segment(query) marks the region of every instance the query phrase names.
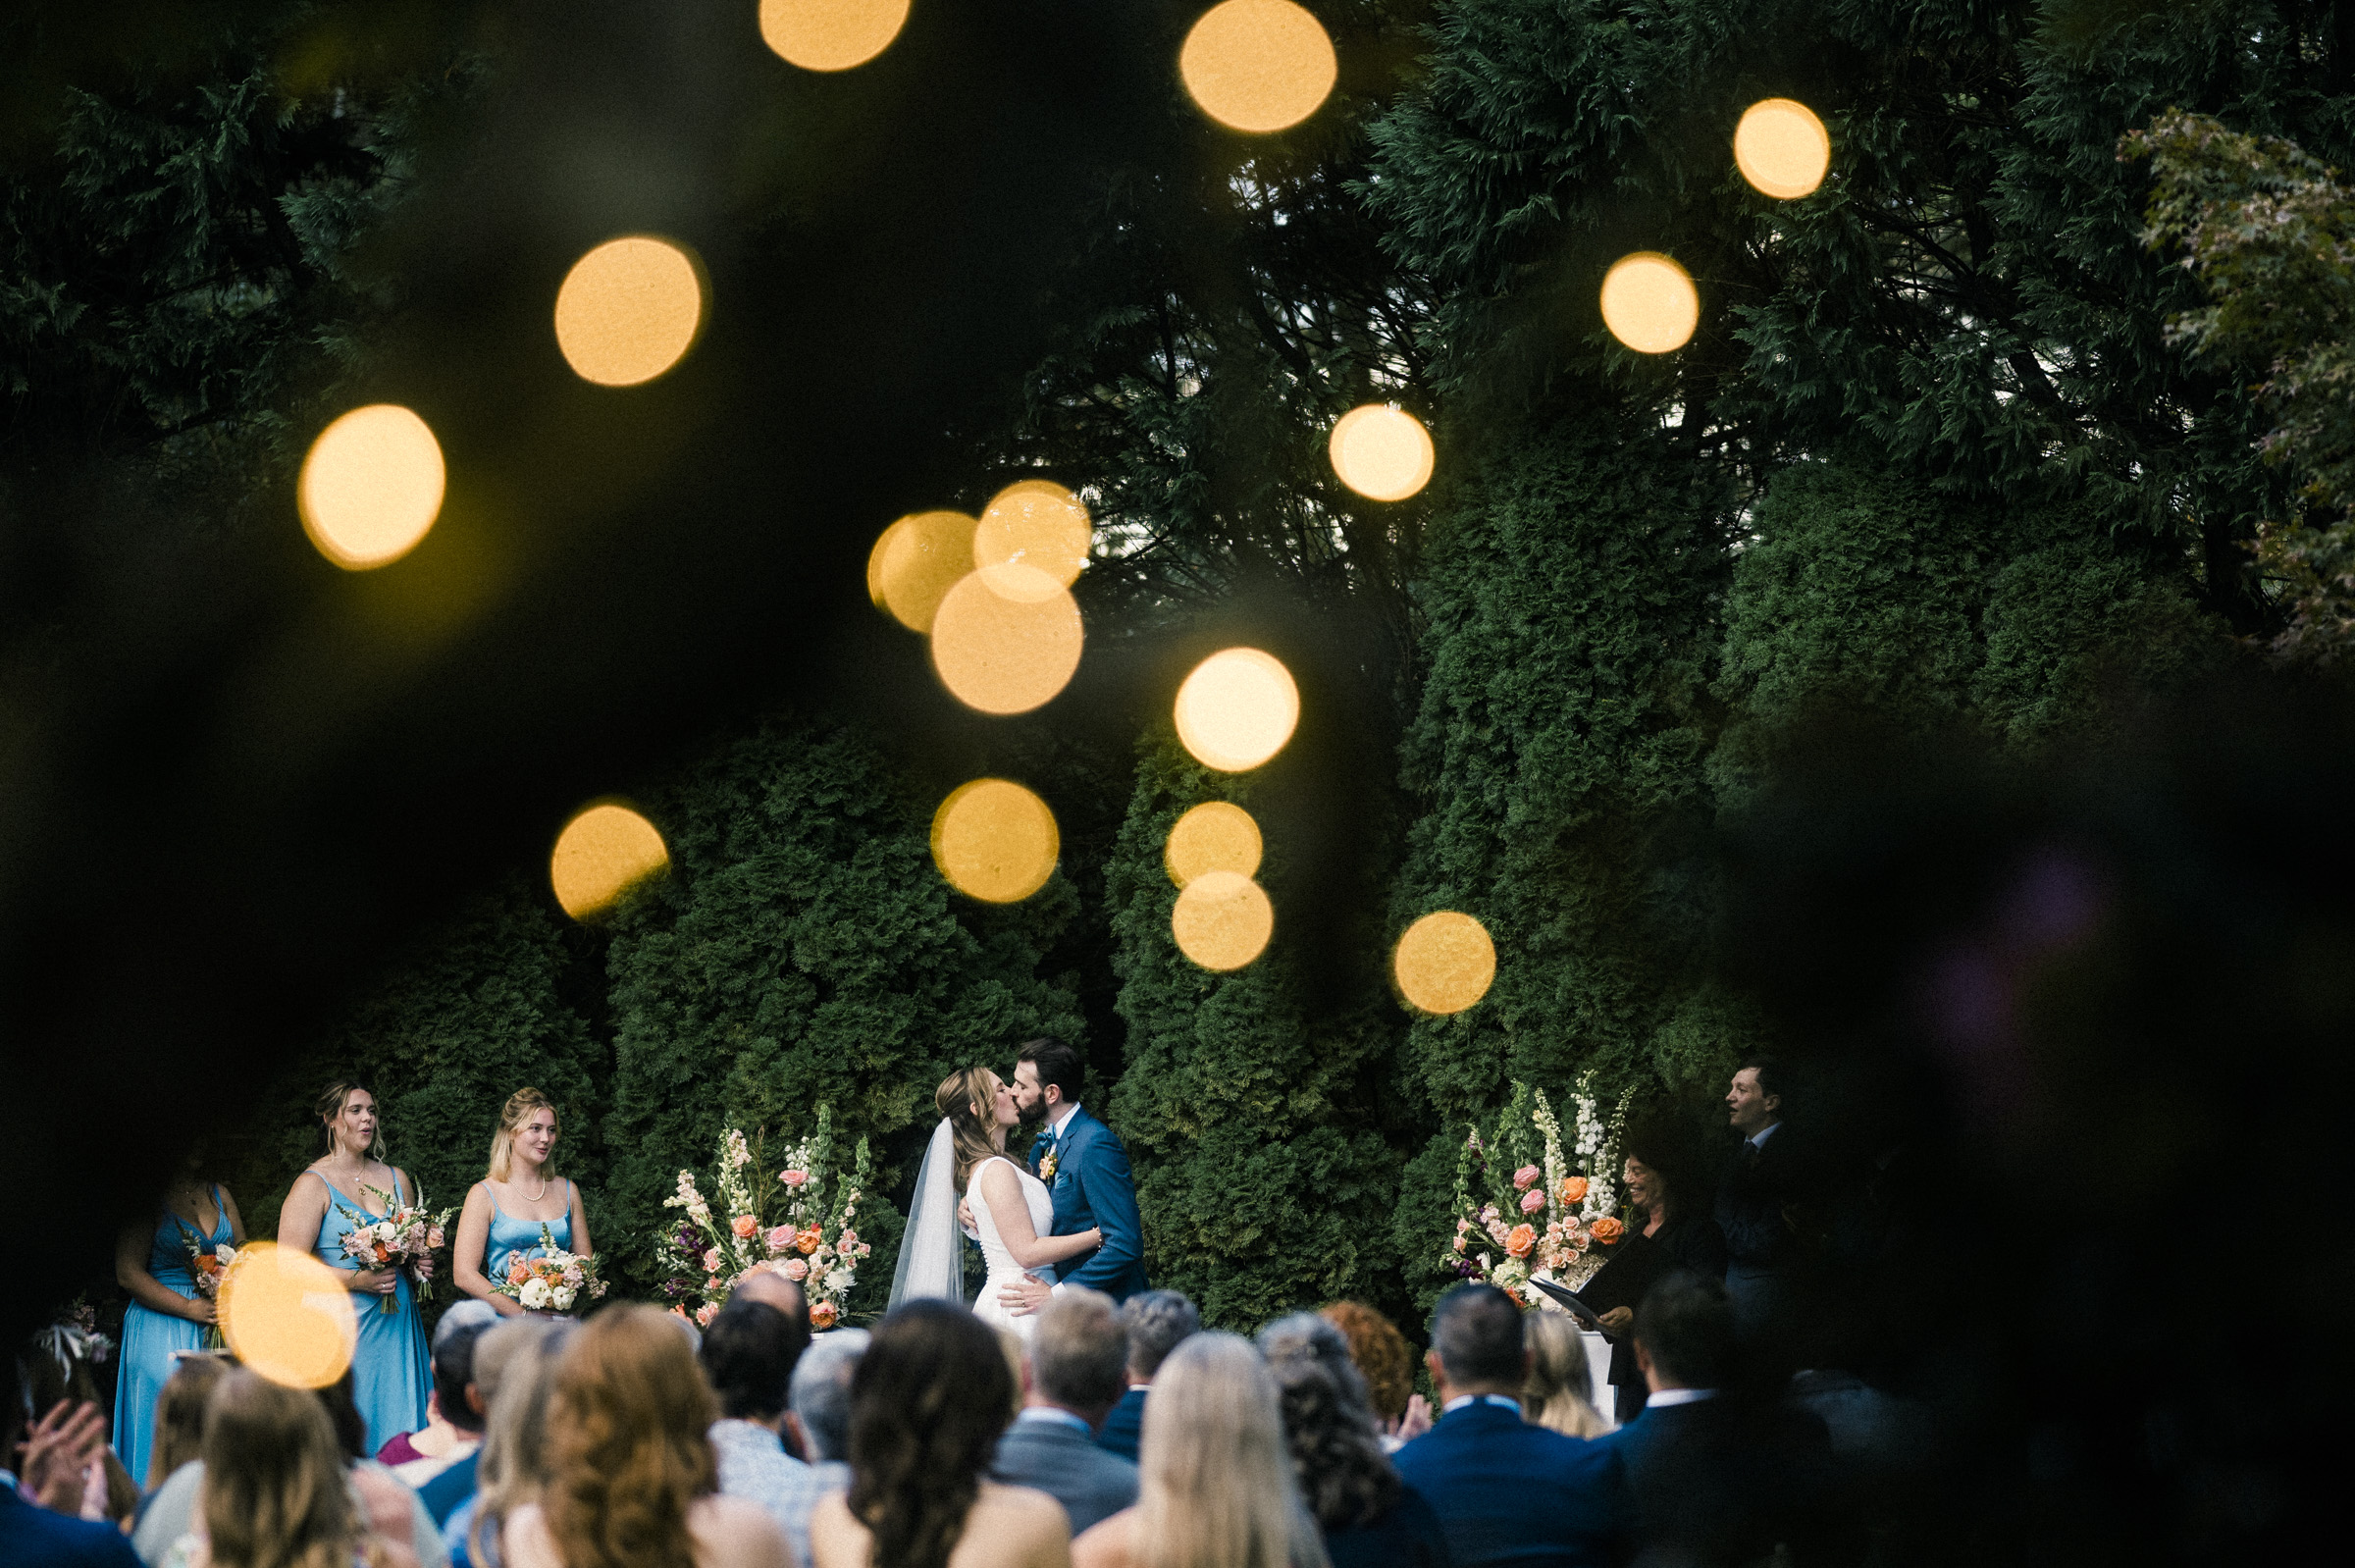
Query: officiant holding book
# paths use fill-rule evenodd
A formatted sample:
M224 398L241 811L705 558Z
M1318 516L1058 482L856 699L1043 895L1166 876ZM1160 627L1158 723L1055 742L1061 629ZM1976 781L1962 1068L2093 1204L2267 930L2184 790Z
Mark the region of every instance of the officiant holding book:
M1633 1336L1635 1308L1651 1284L1668 1274L1681 1271L1713 1281L1722 1279L1727 1263L1724 1243L1695 1160L1673 1134L1661 1128L1632 1128L1619 1180L1637 1220L1608 1260L1578 1294L1597 1315L1612 1347L1609 1381L1616 1392L1614 1419L1623 1426L1645 1407L1648 1385L1636 1361Z

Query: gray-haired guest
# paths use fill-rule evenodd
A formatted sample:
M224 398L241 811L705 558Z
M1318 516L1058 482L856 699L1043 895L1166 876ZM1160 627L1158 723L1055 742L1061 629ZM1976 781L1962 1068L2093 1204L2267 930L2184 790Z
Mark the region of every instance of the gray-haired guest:
M991 1473L1002 1482L1045 1490L1063 1505L1073 1537L1138 1500L1138 1467L1095 1444L1093 1432L1125 1393L1127 1340L1119 1309L1108 1295L1067 1283L1043 1306L1028 1347L1030 1375L1022 1408L999 1441Z
M1127 1391L1102 1423L1095 1437L1098 1445L1134 1463L1138 1460L1144 1407L1149 1386L1163 1362L1178 1343L1200 1330L1199 1316L1192 1302L1178 1290L1161 1289L1141 1292L1128 1298L1121 1308L1127 1345Z
M851 1382L871 1336L864 1329L840 1329L816 1335L792 1372L785 1422L808 1460L812 1482L807 1504L779 1516L798 1565L804 1568L811 1562L810 1522L818 1500L849 1486L852 1471L848 1462Z

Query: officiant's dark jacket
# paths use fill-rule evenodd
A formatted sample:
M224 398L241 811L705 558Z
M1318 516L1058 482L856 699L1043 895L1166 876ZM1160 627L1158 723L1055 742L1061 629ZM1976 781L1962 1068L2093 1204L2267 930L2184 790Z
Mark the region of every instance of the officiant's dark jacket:
M1483 1401L1443 1415L1431 1431L1404 1445L1392 1458L1398 1472L1436 1510L1445 1531L1452 1568L1512 1565L1516 1568L1605 1568L1614 1561L1621 1527L1622 1490L1619 1455L1607 1440L1582 1441L1526 1422L1515 1407Z
M1716 1221L1710 1214L1671 1206L1671 1219L1650 1237L1634 1228L1611 1250L1607 1263L1579 1290L1580 1297L1598 1314L1622 1307L1634 1310L1651 1285L1666 1275L1680 1271L1712 1280L1723 1280L1727 1269L1727 1252ZM1613 1337L1609 1384L1619 1392L1615 1419L1623 1425L1645 1408L1647 1384L1635 1359L1632 1333Z
M1054 1217L1053 1234L1067 1235L1100 1226L1105 1239L1093 1253L1055 1265L1058 1281L1094 1289L1121 1301L1149 1287L1142 1262L1142 1232L1132 1175L1119 1138L1081 1106L1073 1114L1059 1141L1042 1134L1030 1151L1031 1170L1045 1180L1041 1166L1051 1150L1058 1161L1050 1186Z

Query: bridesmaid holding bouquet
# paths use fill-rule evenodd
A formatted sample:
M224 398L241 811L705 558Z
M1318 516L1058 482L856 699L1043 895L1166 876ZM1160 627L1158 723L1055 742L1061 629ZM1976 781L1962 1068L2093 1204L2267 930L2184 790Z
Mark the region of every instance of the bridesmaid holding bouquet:
M381 1193L405 1206L419 1201L407 1174L386 1163L377 1105L371 1092L359 1083L340 1081L328 1087L315 1108L326 1133L329 1151L297 1177L282 1208L277 1238L283 1246L310 1250L345 1278L353 1294L359 1333L351 1367L353 1399L368 1428L366 1451L371 1453L395 1435L425 1426L431 1383L430 1355L410 1283L401 1268L356 1269L342 1246L345 1235L386 1216ZM430 1279L430 1255L415 1263L422 1279Z
M495 1289L514 1259L545 1256L544 1227L557 1250L585 1258L595 1256L578 1185L552 1174L551 1154L558 1134L557 1113L549 1098L535 1087L518 1089L504 1105L492 1142L487 1176L468 1191L452 1252L452 1276L459 1289L506 1316L524 1315L526 1309L515 1299Z
M145 1488L157 1395L174 1371L177 1354L204 1349L216 1329L216 1302L196 1283L197 1257L242 1246L247 1238L233 1198L217 1183L204 1178L205 1156L201 1150L192 1155L165 1195L157 1219L127 1227L117 1243L117 1281L133 1299L125 1316L115 1407L115 1450L133 1483Z

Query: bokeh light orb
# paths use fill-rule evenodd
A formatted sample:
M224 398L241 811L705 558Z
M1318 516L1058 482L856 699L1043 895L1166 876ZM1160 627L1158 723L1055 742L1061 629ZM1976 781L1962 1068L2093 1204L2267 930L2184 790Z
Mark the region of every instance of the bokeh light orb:
M1739 170L1753 186L1770 197L1789 199L1804 197L1818 188L1828 172L1831 152L1830 139L1822 121L1804 104L1785 98L1769 98L1752 105L1741 118L1732 142Z
M1221 971L1235 970L1251 963L1265 950L1273 931L1273 907L1264 890L1251 878L1233 871L1211 870L1188 881L1178 893L1172 918L1173 934L1179 951L1203 968Z
M939 605L952 587L971 573L975 519L960 511L934 510L900 518L881 534L871 551L867 568L867 585L871 601L913 631L929 633Z
M1207 802L1188 810L1173 826L1165 848L1165 865L1173 881L1181 888L1210 871L1230 871L1249 878L1256 872L1263 855L1263 839L1255 819L1244 809L1228 802Z
M1260 766L1285 746L1297 724L1300 706L1297 688L1285 666L1272 655L1253 648L1231 648L1213 654L1194 669L1179 688L1173 710L1177 731L1186 750L1205 766L1222 771L1242 771Z
M1238 131L1261 133L1282 131L1308 118L1327 100L1337 78L1337 59L1330 36L1315 16L1290 0L1226 0L1203 15L1186 35L1179 57L1180 78L1198 106L1214 120Z
M379 567L400 558L420 542L436 520L445 496L445 469L441 446L424 420L406 406L378 403L351 410L331 423L313 443L300 471L297 489L298 510L306 532L318 550L338 565L353 571Z
M985 574L1000 566L1019 565L1036 568L1066 588L1075 582L1087 563L1093 537L1092 522L1083 503L1069 489L1045 480L1023 480L1005 488L986 505L974 529L971 550L974 567Z
M791 64L815 72L838 72L856 68L878 56L896 39L910 14L910 0L759 0L759 24L762 38L771 50Z
M623 805L607 803L590 806L571 818L560 833L550 857L550 881L559 903L573 919L586 922L609 913L633 887L667 868L669 854L658 830L641 813Z
M1700 302L1691 275L1671 257L1654 252L1637 252L1621 258L1607 272L1599 293L1603 322L1614 337L1632 350L1653 354L1669 352L1686 344L1699 324Z
M559 288L553 313L554 331L560 350L577 375L597 385L619 388L644 384L673 368L692 346L705 320L705 287L697 262L676 243L647 235L612 239L590 250L573 265Z
M1386 501L1404 500L1421 491L1432 477L1436 458L1433 441L1423 424L1412 414L1389 405L1368 404L1351 410L1334 423L1329 442L1329 453L1336 475L1351 489L1371 498Z
M1049 574L1034 567L1010 563L965 577L941 600L930 630L934 669L953 696L977 710L1000 715L1026 712L1044 705L1063 690L1079 664L1084 635L1078 606L1067 588Z
M218 1301L218 1322L229 1348L250 1370L281 1385L316 1389L337 1383L350 1363L358 1335L357 1311L345 1279L312 1254L260 1239L241 1249L223 1280Z
M1052 876L1060 852L1059 831L1052 811L1041 798L1022 786L1004 779L984 778L962 785L945 799L933 817L929 842L935 865L951 885L973 899L993 903L1015 903L1035 893Z
M1473 916L1449 910L1427 915L1410 925L1397 944L1392 969L1400 991L1411 1005L1424 1012L1443 1015L1461 1012L1478 1003L1488 993L1496 972L1494 945L1481 922Z

